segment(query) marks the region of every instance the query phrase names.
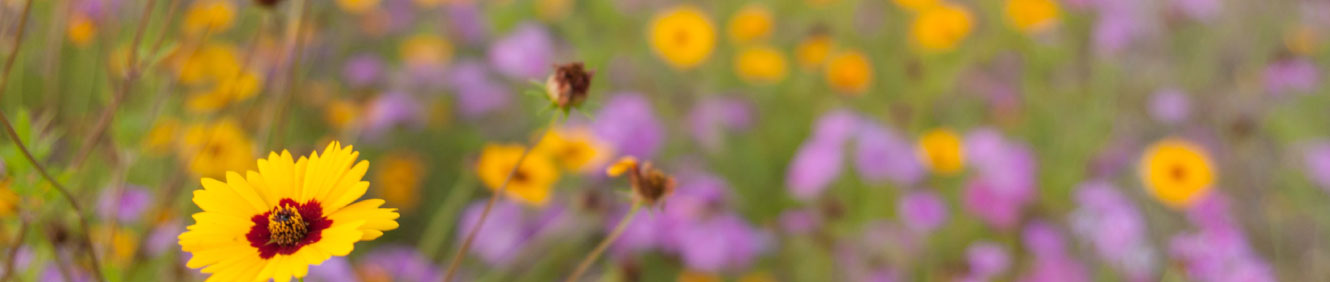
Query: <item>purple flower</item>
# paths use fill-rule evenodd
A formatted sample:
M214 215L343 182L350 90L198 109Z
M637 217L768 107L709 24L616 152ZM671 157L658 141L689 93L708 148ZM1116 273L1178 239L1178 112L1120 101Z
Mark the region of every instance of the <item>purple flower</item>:
M971 244L967 250L967 258L970 274L970 278L975 281L985 281L994 276L998 275L1007 270L1010 265L1010 258L1005 248L995 243L982 241Z
M856 130L860 128L861 120L859 116L848 110L842 109L838 109L824 114L815 122L814 133L810 139L824 141L828 143L833 143L840 147Z
M171 250L178 250L178 236L186 231L182 224L176 220L173 220L160 224L153 229L146 240L144 247L148 254L155 256L160 255Z
M1227 200L1220 193L1212 193L1188 210L1188 219L1198 227L1197 231L1177 235L1172 239L1169 253L1183 264L1189 277L1196 281L1276 281L1273 271L1250 247L1247 243L1241 227L1231 217L1227 211Z
M539 25L528 23L519 26L512 33L492 44L488 53L489 62L500 72L512 78L522 80L541 79L551 70L553 52L553 41L547 31Z
M74 1L73 9L96 21L100 21L115 13L120 6L122 1L120 0L80 0L78 1Z
M471 45L479 45L483 43L488 35L489 31L489 27L478 6L470 1L453 1L452 5L448 5L446 10L447 16L445 17L449 22L450 31L464 42Z
M13 275L20 278L32 262L34 254L29 246L23 245L25 246L20 246L15 255L16 257L13 263L16 274ZM6 269L4 267L0 267L0 276L5 276ZM9 262L5 261L0 261L7 264Z
M1218 0L1173 0L1173 6L1189 17L1202 21L1206 21L1215 17L1220 11L1222 7L1222 1Z
M747 101L740 98L704 98L697 103L689 117L689 122L693 138L704 148L711 150L718 150L722 142L723 132L746 129L753 122L752 111L752 105Z
M595 117L592 126L593 132L604 141L612 144L619 155L634 156L643 159L650 159L656 152L663 141L664 133L664 126L656 117L649 101L643 95L631 92L617 94L610 97Z
M1065 244L1061 233L1048 223L1041 221L1034 221L1028 225L1022 235L1025 246L1034 256L1034 262L1029 272L1022 276L1018 281L1037 282L1071 282L1090 281L1084 266L1078 261L1065 252Z
M393 281L413 281L418 282L437 281L442 278L440 270L430 261L413 248L405 246L381 246L358 260L359 267L363 269L370 268L389 274ZM482 233L487 232L483 228ZM490 228L494 226L486 226Z
M344 64L342 75L348 85L354 87L366 87L379 81L383 72L383 63L378 57L372 54L364 53L353 57Z
M1316 183L1320 185L1323 190L1330 192L1330 142L1321 141L1310 145L1306 145L1303 153L1305 169L1305 174Z
M508 201L500 201L494 205L485 224L476 236L471 249L473 253L489 264L499 266L505 266L514 260L522 248L529 234L523 220L523 210L519 204ZM470 205L465 211L460 222L462 227L458 229L457 239L459 244L476 224L484 207L485 202L477 202Z
M1022 144L1010 142L1001 136L995 129L977 129L969 134L966 139L965 148L970 165L976 169L976 176L967 183L963 198L966 210L990 225L1001 228L1011 228L1017 223L1022 208L1035 197L1034 185L1036 168L1034 156L1030 149Z
M1093 28L1092 36L1095 52L1101 56L1118 54L1128 47L1144 33L1146 29L1137 10L1135 1L1100 1L1100 3L1110 3L1119 2L1123 4L1100 4L1099 11L1100 17Z
M930 190L920 190L909 194L901 198L898 212L903 223L910 229L915 232L922 234L926 234L941 226L946 222L948 215L948 210L945 202L934 192Z
M380 135L400 126L410 126L417 127L423 125L423 111L417 99L408 94L401 92L388 92L380 95L370 102L365 118L365 133L372 138Z
M127 185L119 189L105 189L101 195L98 202L98 210L101 215L105 217L114 217L121 222L135 222L139 219L141 214L149 208L152 203L152 194L140 186L134 185Z
M308 271L308 275L304 280L314 282L351 282L358 281L356 274L351 265L345 257L335 256L319 264L310 266Z
M462 116L469 118L476 118L486 114L494 112L503 108L510 102L510 95L507 89L491 79L485 66L475 61L464 61L458 63L451 68L448 75L448 83L456 93L457 103L456 107Z
M722 214L695 222L684 228L679 229L674 233L678 241L679 252L685 264L691 269L709 272L744 269L759 255L763 252L769 239L767 234L751 226L736 215L732 214Z
M84 282L93 281L89 274L83 271L74 264L63 264L63 266L53 263L46 266L41 273L39 281L54 282ZM65 267L70 279L67 279L60 269L60 267Z
M1265 69L1264 78L1267 91L1273 95L1277 96L1292 93L1303 93L1313 91L1317 86L1320 75L1319 71L1314 63L1310 60L1298 58L1290 58L1274 61Z
M1081 185L1076 195L1079 208L1071 214L1071 220L1074 233L1089 243L1100 257L1111 266L1125 273L1133 281L1147 281L1154 276L1157 260L1148 240L1144 220L1131 202L1108 182L1095 181Z
M924 167L913 157L914 149L910 141L899 136L896 132L872 122L863 122L857 134L855 161L856 169L861 178L867 182L878 182L884 180L893 181L899 185L906 186L915 184L925 175Z
M791 210L782 213L779 220L782 230L790 234L800 235L809 233L814 231L820 227L822 223L822 219L815 212L807 210Z
M1190 102L1188 96L1184 93L1176 89L1163 89L1152 95L1149 108L1151 114L1156 120L1166 124L1177 124L1186 120L1190 112Z
M841 174L843 153L840 144L827 141L812 140L801 145L791 162L786 175L786 183L790 193L799 199L807 201L817 197Z

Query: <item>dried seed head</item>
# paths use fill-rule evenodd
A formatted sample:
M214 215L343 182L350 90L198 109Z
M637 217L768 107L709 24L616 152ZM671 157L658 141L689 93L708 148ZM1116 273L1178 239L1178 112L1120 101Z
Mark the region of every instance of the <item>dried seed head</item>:
M555 103L558 108L566 110L578 106L586 99L594 72L586 70L582 62L575 62L562 65L555 65L555 71L547 78L545 86L548 98Z
M610 167L607 171L610 176L617 176L627 172L629 177L634 201L645 206L650 207L660 206L664 199L673 193L676 185L676 181L673 177L658 169L648 162L639 164L635 158L631 157L624 157Z
M276 6L277 4L281 2L281 0L255 0L256 5L257 4L261 7L268 8L272 8Z

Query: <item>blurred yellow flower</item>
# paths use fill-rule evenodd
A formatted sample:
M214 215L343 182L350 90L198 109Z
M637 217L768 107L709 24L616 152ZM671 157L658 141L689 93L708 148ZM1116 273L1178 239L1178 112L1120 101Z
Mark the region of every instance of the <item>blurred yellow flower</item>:
M813 68L819 66L824 63L831 51L833 46L833 42L830 36L823 34L815 34L807 37L799 45L796 51L796 55L800 65L806 68Z
M205 0L194 2L186 13L182 27L183 31L187 34L195 35L200 34L206 31L213 34L220 33L227 30L232 26L235 15L235 8L231 1L221 0Z
M942 0L892 0L896 5L902 8L911 12L920 12L938 5L942 4Z
M336 4L344 11L353 14L362 14L376 10L379 4L380 0L336 0Z
M1007 0L1004 9L1007 21L1012 27L1024 33L1029 34L1041 32L1054 26L1059 22L1060 12L1059 4L1053 0Z
M198 176L211 177L218 177L227 171L242 170L253 167L254 145L247 135L235 120L227 118L205 124L193 124L186 128L178 150L178 154L190 172Z
M424 164L416 154L409 152L390 152L379 159L379 169L374 173L374 178L384 199L405 211L413 210L418 204L420 198L419 186L424 177L425 169Z
M554 130L545 135L536 148L536 153L551 157L565 169L573 171L586 171L596 164L602 163L608 158L610 147L605 143L596 138L594 134L583 128Z
M17 206L20 200L19 196L14 192L10 186L11 180L9 179L0 180L0 218L7 218L16 214L17 210Z
M178 53L172 55L177 69L177 78L182 84L195 85L218 80L224 77L233 78L240 69L240 62L233 47L229 44L217 43L210 43L193 50L186 50L191 48L176 49Z
M947 3L943 3L921 11L913 21L910 30L910 35L916 46L927 52L935 52L950 51L971 32L973 23L970 12L962 6Z
M1283 40L1284 44L1289 51L1296 55L1311 56L1320 46L1320 37L1317 32L1313 27L1304 24L1295 26L1285 33Z
M1203 198L1210 190L1214 181L1214 173L1210 159L1204 150L1199 146L1189 141L1178 138L1166 138L1150 146L1144 153L1139 163L1140 175L1147 190L1157 199L1168 206L1175 208L1185 208L1190 206L1197 200Z
M158 119L142 140L142 145L147 154L157 156L164 155L174 148L179 137L181 124L178 119L168 117Z
M963 147L962 140L955 132L948 128L937 128L927 132L919 138L917 152L919 160L933 171L940 174L949 175L957 173L964 167L966 158Z
M70 41L79 47L85 47L92 42L96 35L97 31L97 26L91 19L81 13L72 13L69 17L66 30L68 40Z
M539 207L544 206L551 194L552 185L559 179L559 173L554 164L547 156L540 154L530 154L522 161L505 190L506 196L528 205ZM519 145L486 144L483 148L477 164L477 173L481 181L492 190L497 190L504 183L522 155L524 148Z
M325 109L324 117L327 123L332 127L339 130L346 130L353 126L359 118L361 113L361 109L355 102L344 99L337 99L329 102Z
M845 94L860 95L869 88L874 73L871 64L866 56L859 52L854 50L840 52L830 59L825 70L825 78L827 83L831 85L833 89Z
M773 29L773 24L772 15L770 11L766 6L754 3L746 5L733 15L728 24L728 31L730 39L737 44L745 44L764 39L768 37Z
M414 65L438 65L447 64L451 57L453 50L453 46L445 39L433 34L427 33L421 33L412 36L403 41L399 48L400 55L407 64Z
M121 227L115 228L105 225L94 226L91 236L95 245L99 246L99 249L110 253L104 253L100 256L116 264L124 264L132 261L138 246L138 236L131 230Z
M648 33L651 45L656 54L673 67L682 70L690 69L705 61L714 47L716 39L715 28L704 12L695 6L683 5L660 12L652 19Z
M767 46L746 47L735 58L734 68L736 73L747 82L755 84L767 84L776 83L782 80L786 74L786 62L784 56L777 49Z
M571 8L575 5L574 0L539 0L536 4L536 11L539 18L548 21L556 21L561 20L567 16L571 11Z
M192 95L186 103L186 107L189 111L206 113L218 110L232 103L245 100L256 95L262 86L262 82L258 77L257 73L250 71L246 71L237 75L225 76L210 90Z

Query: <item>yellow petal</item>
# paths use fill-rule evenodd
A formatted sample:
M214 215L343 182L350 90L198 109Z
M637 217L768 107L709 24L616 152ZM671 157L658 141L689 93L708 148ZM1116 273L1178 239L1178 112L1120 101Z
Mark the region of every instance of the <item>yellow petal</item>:
M622 174L633 167L637 166L637 158L630 156L626 156L621 158L614 164L607 168L607 174L612 177L616 177Z

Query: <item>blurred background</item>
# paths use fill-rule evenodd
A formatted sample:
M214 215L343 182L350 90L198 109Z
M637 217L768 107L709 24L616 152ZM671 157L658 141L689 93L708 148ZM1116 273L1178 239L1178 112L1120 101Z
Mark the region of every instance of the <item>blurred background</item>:
M269 6L243 0L34 0L25 19L25 0L0 0L0 55L21 46L1 87L0 106L14 131L0 140L0 260L4 276L21 281L91 281L92 267L75 234L88 233L109 281L194 281L208 278L186 262L177 238L200 209L190 201L202 178L255 169L255 160L276 150L305 156L335 140L354 147L370 164L368 198L380 198L401 212L400 227L311 269L306 281L439 281L492 192L525 146L535 148L509 194L498 201L456 272L459 281L561 281L622 219L632 203L628 180L605 176L605 167L624 155L651 162L677 180L663 207L640 211L583 280L595 281L1318 281L1330 275L1330 92L1322 83L1330 53L1330 2L1317 0L763 0L689 1L651 0L283 0ZM585 103L568 113L551 108L545 85L555 66L580 61L595 74ZM69 190L91 226L81 229L78 214L8 136L17 136L38 162Z

